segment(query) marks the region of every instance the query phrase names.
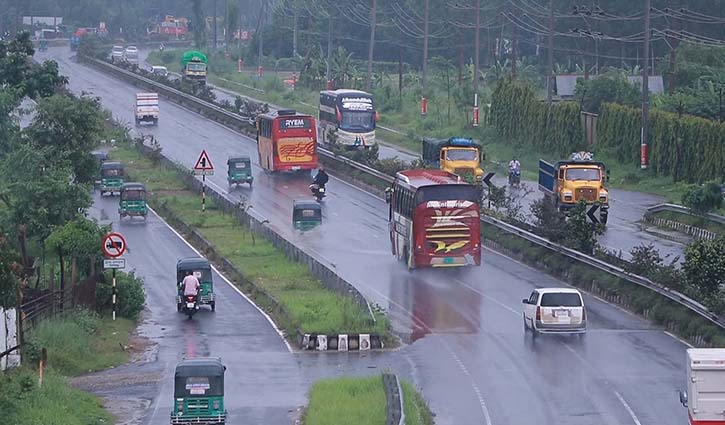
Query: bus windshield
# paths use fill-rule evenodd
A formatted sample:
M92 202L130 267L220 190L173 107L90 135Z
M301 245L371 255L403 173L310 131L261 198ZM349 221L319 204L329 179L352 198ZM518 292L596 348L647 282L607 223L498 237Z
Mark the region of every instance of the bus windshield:
M340 129L353 132L365 132L374 130L374 113L370 111L362 112L342 111L342 119L340 125Z

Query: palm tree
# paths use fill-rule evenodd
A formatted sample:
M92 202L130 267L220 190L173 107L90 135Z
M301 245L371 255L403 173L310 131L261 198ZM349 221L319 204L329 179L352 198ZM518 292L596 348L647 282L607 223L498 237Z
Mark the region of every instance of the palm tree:
M343 46L339 46L333 55L331 65L333 77L340 85L341 87L345 87L345 85L353 79L357 71L352 59L352 53L347 52Z

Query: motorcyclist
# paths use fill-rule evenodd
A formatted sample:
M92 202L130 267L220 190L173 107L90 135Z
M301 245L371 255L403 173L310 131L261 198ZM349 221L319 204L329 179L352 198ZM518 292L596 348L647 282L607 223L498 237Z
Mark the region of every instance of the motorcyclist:
M162 51L163 51L165 47L163 42L161 42L159 46L159 50Z
M516 171L520 171L521 164L520 163L516 158L517 157L513 157L511 161L508 164L510 174Z
M314 177L313 184L317 185L320 188L324 188L326 184L329 180L329 177L325 171L323 167L320 167L318 172L316 176Z
M193 296L196 300L200 288L200 284L198 279L194 275L192 271L188 270L187 269L186 274L182 282L184 296Z

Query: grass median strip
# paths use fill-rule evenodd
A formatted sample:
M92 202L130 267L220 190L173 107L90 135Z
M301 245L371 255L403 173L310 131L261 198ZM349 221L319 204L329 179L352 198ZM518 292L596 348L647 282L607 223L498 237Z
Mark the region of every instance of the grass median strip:
M289 259L268 241L254 235L237 221L236 217L223 213L208 197L206 212L201 212L201 196L184 188L183 180L177 171L157 165L130 146L121 146L111 152L113 159L123 162L132 180L145 183L150 192L149 203L171 212L180 221L199 232L215 249L222 256L234 265L243 275L244 279L252 282L282 305L290 317L274 317L277 322L293 337L298 329L305 333L369 333L384 336L388 334L389 322L382 313L376 311L376 322L371 324L369 312L362 308L350 297L342 295L325 288L320 280L311 274L305 266ZM254 297L255 291L248 291Z
M305 412L303 423L307 425L385 425L387 416L387 402L382 377L378 375L360 378L347 377L321 380L315 383L310 392L310 400L309 405ZM403 392L405 417L407 425L433 425L433 416L422 398L408 382L401 381Z

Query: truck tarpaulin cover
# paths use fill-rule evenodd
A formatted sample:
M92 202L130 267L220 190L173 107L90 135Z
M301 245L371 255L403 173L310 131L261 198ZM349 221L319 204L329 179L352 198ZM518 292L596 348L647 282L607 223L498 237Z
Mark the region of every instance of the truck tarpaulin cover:
M208 63L208 60L206 55L198 51L188 51L183 54L181 62L185 65L186 64L196 58L200 61L204 63Z

